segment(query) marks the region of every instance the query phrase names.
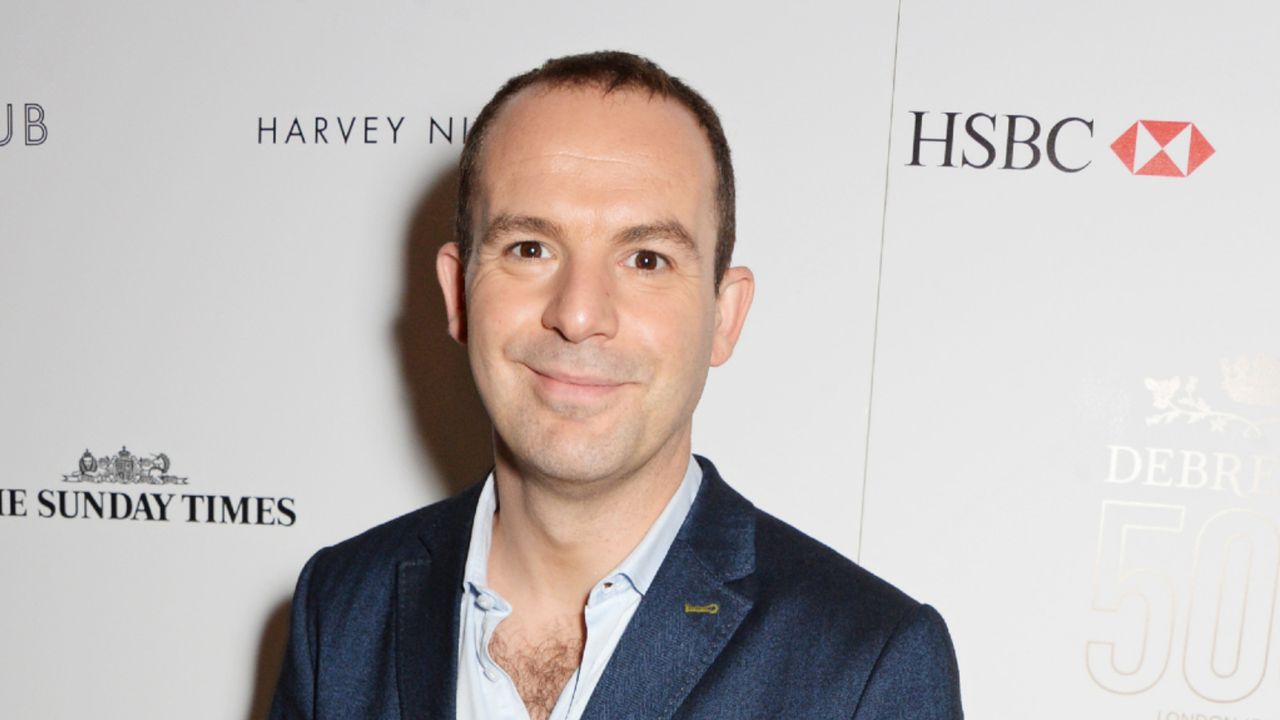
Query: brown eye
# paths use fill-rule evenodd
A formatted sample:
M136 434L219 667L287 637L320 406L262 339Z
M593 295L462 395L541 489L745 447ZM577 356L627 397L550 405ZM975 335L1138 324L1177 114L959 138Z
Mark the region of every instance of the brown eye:
M515 244L512 248L517 257L524 259L538 259L544 257L544 248L541 242L529 241L523 241Z
M637 269L648 271L658 270L666 265L666 258L655 252L647 250L641 250L633 254L629 259L629 265Z

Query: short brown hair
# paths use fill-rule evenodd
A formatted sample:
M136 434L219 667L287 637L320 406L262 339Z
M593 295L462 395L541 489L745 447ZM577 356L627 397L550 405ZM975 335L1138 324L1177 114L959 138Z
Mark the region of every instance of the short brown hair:
M716 198L718 215L718 227L715 254L715 282L717 289L730 262L735 239L735 195L734 176L728 143L715 110L702 96L679 79L670 75L652 61L634 54L617 51L603 51L549 59L540 67L512 78L505 83L482 109L469 130L461 156L455 230L464 264L468 261L472 247L471 209L480 155L488 129L494 118L511 97L528 86L541 85L551 88L568 87L598 87L604 95L621 90L647 91L651 95L674 100L690 110L705 132L712 152L717 178Z

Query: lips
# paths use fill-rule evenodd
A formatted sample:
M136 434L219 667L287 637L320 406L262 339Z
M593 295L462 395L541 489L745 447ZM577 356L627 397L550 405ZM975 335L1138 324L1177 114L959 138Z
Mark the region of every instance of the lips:
M538 375L561 383L584 386L604 387L625 384L624 382L608 378L548 369L530 368Z
M588 400L605 397L629 383L625 380L558 369L527 366L533 374L542 393L558 399L567 399Z

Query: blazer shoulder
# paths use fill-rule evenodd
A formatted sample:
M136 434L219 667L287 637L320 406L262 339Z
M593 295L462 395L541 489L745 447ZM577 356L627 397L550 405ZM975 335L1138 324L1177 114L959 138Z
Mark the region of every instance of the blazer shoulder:
M436 545L452 549L460 543L465 549L481 483L460 494L404 514L367 530L355 536L319 550L309 562L311 581L322 597L347 588L390 583L400 562L429 556Z
M856 564L833 549L757 507L727 484L709 459L697 457L704 473L703 485L682 535L694 546L703 562L727 578L742 578L747 585L743 587L770 611L770 617L784 618L801 626L819 624L846 635L887 638L901 621L916 612L922 605L888 582Z
M900 589L824 544L772 515L756 509L756 571L762 592L768 595L781 596L821 616L830 616L830 607L843 608L840 616L862 628L873 627L890 634L900 622L920 611L921 604Z

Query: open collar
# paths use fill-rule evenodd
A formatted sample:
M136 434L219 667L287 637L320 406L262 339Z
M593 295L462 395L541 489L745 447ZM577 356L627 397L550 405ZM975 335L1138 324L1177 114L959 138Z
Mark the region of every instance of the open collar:
M583 714L584 720L611 717L669 718L728 642L754 604L755 516L754 506L725 483L709 460L696 456L703 478L691 509L612 656ZM478 484L440 505L418 531L423 553L398 565L395 619L397 680L402 717L406 720L453 720L456 714L457 653L461 593L469 539L482 484Z
M754 604L755 588L751 581L755 566L755 507L725 483L709 460L697 457L704 476L697 498L643 601L632 618L589 701L582 720L616 717L670 718L728 642Z

